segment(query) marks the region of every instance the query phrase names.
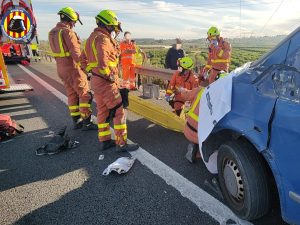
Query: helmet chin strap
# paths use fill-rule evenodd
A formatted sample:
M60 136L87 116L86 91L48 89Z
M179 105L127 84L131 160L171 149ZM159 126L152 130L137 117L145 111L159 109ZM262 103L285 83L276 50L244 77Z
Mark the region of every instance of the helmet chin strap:
M105 27L108 32L111 33L116 30L111 26L107 26L107 24Z
M180 73L181 76L185 75L185 74L187 70L183 68L182 67L182 71Z
M75 27L75 23L71 21L70 22L66 21L63 21L61 22L69 26L71 29Z
M75 22L70 22L71 29L72 28L74 28L76 24Z

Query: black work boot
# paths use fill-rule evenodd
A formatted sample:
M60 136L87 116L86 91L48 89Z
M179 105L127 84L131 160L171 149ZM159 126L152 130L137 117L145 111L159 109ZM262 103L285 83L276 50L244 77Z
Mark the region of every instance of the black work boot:
M83 125L83 120L79 117L81 116L75 116L77 117L72 117L73 121L73 128L74 130L79 129L81 129Z
M91 120L91 116L87 117L89 118L83 120L82 131L94 130L98 130L98 128L97 124L94 124Z
M114 140L107 140L109 141L100 142L100 150L103 151L108 149L111 148L115 147L116 145Z
M126 152L126 151L128 152L135 151L139 149L139 145L134 143L132 144L126 144L122 146L117 145L116 150L118 152Z

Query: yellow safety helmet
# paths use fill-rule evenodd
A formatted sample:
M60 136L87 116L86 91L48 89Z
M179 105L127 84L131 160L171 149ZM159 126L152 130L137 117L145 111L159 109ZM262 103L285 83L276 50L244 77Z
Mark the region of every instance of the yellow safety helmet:
M66 16L67 17L72 21L75 22L79 21L82 25L81 19L80 21L79 15L73 8L69 7L65 7L61 9L58 13L58 15L60 15L62 17Z
M207 33L207 34L209 37L213 36L211 37L219 36L220 35L220 31L217 27L213 26L211 27L210 27Z
M103 10L95 17L97 21L101 21L104 24L110 26L120 27L120 22L119 22L117 17L115 13L116 12L114 12L110 10Z
M193 60L189 57L185 57L181 58L177 61L179 61L179 66L183 68L184 69L190 70L192 69L194 65Z

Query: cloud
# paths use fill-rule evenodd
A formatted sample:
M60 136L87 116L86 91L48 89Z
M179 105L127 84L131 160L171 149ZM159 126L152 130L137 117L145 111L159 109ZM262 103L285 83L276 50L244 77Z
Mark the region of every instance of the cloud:
M102 9L110 9L115 10L125 30L130 30L135 37L173 38L179 36L186 39L205 37L207 29L212 25L216 25L220 27L226 37L236 37L241 34L246 36L253 35L259 36L280 34L291 32L290 27L297 22L300 4L299 0L286 0L263 31L262 27L270 17L278 6L280 2L279 0L246 0L242 1L241 18L239 1L228 1L212 0L208 2L199 3L189 0L183 3L176 0L171 1L163 0L148 1L134 0L125 1L123 0L99 1L93 0L88 1L80 0L69 2L69 5L79 11L85 26L76 25L76 31L85 39L95 26L94 16ZM58 19L56 15L58 9L66 5L57 0L49 2L36 0L33 4L37 4L35 10L37 16L40 38L46 40L48 31L54 26Z

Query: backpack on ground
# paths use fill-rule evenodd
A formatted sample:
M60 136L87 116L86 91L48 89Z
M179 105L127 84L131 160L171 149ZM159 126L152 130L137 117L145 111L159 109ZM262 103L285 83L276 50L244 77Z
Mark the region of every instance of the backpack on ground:
M20 124L13 120L12 120L10 116L2 114L0 114L0 142L3 141L7 140L12 138L18 134L22 133L24 131L24 127Z

